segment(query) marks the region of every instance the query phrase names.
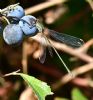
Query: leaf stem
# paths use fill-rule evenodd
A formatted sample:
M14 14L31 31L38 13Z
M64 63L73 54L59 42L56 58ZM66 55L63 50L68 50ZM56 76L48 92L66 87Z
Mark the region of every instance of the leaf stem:
M14 75L20 71L20 69L16 71L14 71L12 72L4 75L3 77L8 77L6 76Z

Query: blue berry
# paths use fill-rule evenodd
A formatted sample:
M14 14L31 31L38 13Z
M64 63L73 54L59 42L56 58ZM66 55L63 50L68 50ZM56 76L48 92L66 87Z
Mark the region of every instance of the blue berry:
M23 33L19 25L17 24L10 24L6 26L3 32L3 37L6 43L10 45L18 43L22 41L23 37Z
M6 12L6 16L9 17L13 17L22 18L25 14L24 10L21 6L17 5L19 6L16 6L8 11Z
M23 17L22 17L19 22L19 24L23 31L25 35L28 35L33 36L37 34L38 32L38 30L36 26L36 18L34 16L28 15Z

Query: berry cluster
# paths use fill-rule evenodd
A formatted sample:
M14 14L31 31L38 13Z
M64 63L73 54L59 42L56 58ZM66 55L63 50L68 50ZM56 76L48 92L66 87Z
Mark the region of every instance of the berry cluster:
M36 25L37 19L33 16L29 15L25 15L24 9L20 6L18 5L20 4L13 4L15 5L11 5L1 10L0 11L1 16L3 16L7 19L8 23L8 25L6 25L3 31L3 37L6 43L10 45L13 44L20 43L18 42L22 41L23 37L23 35L27 35L32 36L36 35L37 32L38 34L38 29Z

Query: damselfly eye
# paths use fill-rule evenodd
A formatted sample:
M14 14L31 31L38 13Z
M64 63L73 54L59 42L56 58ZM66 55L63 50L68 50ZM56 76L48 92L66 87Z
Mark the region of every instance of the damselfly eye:
M36 24L36 21L34 20L33 19L32 24Z
M29 25L34 26L36 25L36 19L32 18L30 19L29 20Z

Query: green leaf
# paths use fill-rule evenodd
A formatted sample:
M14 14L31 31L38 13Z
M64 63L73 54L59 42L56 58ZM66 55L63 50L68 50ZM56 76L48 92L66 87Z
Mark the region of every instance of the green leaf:
M78 88L74 88L72 91L72 100L88 100L81 92Z
M31 88L32 86L32 88L36 94L38 96L39 100L45 100L45 98L47 95L51 95L54 93L52 92L51 91L50 86L46 85L48 84L35 78L26 74L20 73L13 73L13 75L20 75L27 83Z

